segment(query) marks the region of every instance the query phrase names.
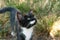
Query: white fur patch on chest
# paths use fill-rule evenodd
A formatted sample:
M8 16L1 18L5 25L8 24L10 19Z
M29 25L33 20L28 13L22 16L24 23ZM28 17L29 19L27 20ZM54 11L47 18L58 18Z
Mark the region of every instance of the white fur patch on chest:
M22 27L23 32L22 33L26 36L25 40L30 40L30 39L32 35L33 29L35 27L32 27L28 29L24 27Z

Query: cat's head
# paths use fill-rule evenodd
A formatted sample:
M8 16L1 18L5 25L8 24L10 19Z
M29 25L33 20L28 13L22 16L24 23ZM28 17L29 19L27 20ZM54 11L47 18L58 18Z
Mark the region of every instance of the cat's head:
M28 14L22 15L18 15L20 14L16 15L19 17L17 17L20 25L23 27L29 28L35 25L37 21L36 18L35 18L32 10L30 10Z

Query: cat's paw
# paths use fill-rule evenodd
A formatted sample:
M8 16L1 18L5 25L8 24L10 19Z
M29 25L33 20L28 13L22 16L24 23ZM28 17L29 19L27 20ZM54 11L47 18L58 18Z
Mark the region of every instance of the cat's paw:
M16 34L13 30L11 33L11 34L13 37L17 35Z

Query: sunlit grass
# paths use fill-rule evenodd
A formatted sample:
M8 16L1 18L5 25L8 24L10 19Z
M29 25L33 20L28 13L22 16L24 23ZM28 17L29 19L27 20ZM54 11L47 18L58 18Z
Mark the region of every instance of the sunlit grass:
M51 36L53 37L59 34L60 28L60 19L56 21L55 21L52 26L50 33Z

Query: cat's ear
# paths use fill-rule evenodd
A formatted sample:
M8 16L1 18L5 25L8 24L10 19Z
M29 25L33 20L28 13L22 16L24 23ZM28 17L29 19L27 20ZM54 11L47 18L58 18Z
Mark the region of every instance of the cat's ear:
M30 8L29 14L33 14L33 10L31 9Z
M32 9L31 9L28 14L30 16L34 16L33 11Z
M23 15L19 12L17 12L17 19L20 20L24 19Z

